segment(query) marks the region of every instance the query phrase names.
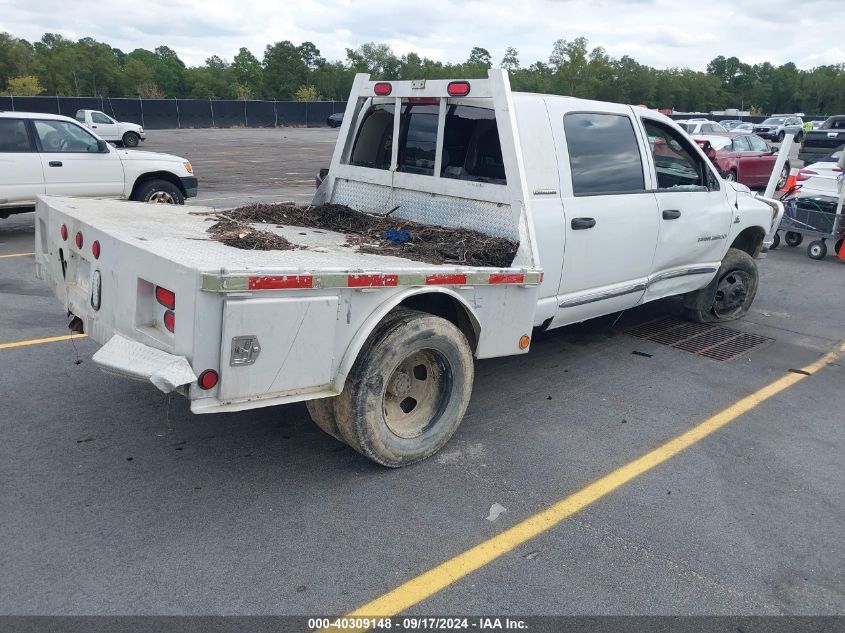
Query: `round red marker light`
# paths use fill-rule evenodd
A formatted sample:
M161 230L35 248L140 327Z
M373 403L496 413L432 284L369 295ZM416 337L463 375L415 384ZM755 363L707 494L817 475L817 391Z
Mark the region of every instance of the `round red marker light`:
M216 371L212 370L206 370L201 373L198 379L198 383L200 387L205 390L211 389L217 385L218 381L218 375Z
M77 232L75 236L75 243L77 247L81 249L83 245L83 236L81 232Z
M379 82L374 85L374 91L375 95L380 96L387 96L391 94L392 90L392 84L385 82Z
M63 224L60 229L60 232L62 239L66 241L68 237L68 230L67 225Z
M101 251L99 241L94 241L92 244L92 253L95 259L99 259Z

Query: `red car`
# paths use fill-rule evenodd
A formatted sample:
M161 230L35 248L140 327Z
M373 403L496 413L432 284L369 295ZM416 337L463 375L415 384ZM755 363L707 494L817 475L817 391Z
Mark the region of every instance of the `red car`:
M765 187L774 168L777 157L777 150L768 145L762 138L753 134L728 132L726 133L712 133L705 135L694 135L694 139L703 149L720 171L725 179L737 181L750 187ZM781 189L786 184L790 171L788 159L783 168L776 188Z

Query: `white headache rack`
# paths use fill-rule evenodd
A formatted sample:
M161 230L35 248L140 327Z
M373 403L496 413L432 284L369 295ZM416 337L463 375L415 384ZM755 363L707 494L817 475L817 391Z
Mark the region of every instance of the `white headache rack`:
M373 81L366 73L355 77L328 174L315 196L315 203L338 203L366 212L386 214L426 224L465 228L520 242L520 249L513 266L530 268L537 263L522 152L507 72L490 68L487 79Z

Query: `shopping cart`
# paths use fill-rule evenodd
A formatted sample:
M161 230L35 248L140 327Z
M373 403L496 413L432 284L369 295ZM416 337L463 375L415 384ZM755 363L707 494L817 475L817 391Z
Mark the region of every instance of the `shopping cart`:
M828 254L826 240L834 240L834 250L838 254L845 239L845 221L840 208L840 197L819 195L815 196L800 196L800 185L794 186L781 197L785 210L777 231L784 231L784 242L791 247L797 247L802 243L805 236L814 240L808 244L807 254L811 259L821 260ZM776 248L781 239L776 232L772 248Z

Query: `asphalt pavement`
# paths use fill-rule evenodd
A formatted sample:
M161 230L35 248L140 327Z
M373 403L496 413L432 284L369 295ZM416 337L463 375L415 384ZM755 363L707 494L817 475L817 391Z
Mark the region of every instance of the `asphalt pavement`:
M635 325L678 313L678 300L666 300L564 329L536 334L529 355L477 362L474 393L464 423L441 454L401 471L380 468L317 429L301 404L230 414L192 416L184 399L99 372L90 359L97 346L84 338L9 347L4 344L66 334L67 317L34 274L32 213L0 221L0 516L0 614L340 614L348 612L557 503L724 410L738 412L728 424L454 583L414 602L406 612L431 614L527 615L538 614L689 615L710 614L845 614L845 546L844 541L845 365L841 356L808 376L796 373L842 345L845 320L842 292L845 264L832 256L814 262L799 248L780 247L761 262L761 285L751 314L731 328L765 338L764 343L724 363L628 334ZM250 200L308 199L317 169L328 164L335 130L281 130L152 131L144 148L187 156L197 168L202 202L228 207ZM736 402L789 375L801 381L743 410Z

